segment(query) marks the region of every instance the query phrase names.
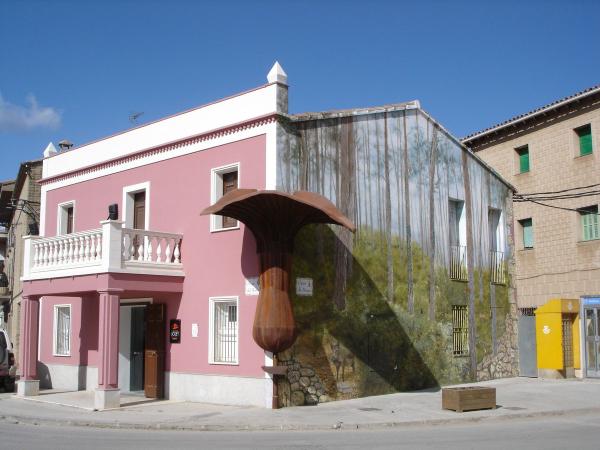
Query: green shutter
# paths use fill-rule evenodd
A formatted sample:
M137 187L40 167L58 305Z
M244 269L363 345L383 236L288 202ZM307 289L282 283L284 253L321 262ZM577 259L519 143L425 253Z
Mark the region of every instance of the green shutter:
M597 212L582 213L583 239L584 241L600 239L600 230L598 216Z
M533 248L533 234L532 219L526 219L521 221L521 224L523 228L523 244L524 248Z
M519 155L519 159L520 173L528 172L529 170L529 153L528 146L524 147L520 149L516 149Z
M576 130L579 138L580 155L582 156L590 154L593 152L592 146L591 125L587 125Z

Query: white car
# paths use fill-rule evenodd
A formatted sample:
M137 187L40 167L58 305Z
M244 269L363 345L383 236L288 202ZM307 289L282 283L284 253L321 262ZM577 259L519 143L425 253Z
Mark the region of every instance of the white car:
M14 392L16 371L15 358L14 359L13 347L8 334L4 329L0 329L0 386L3 386L6 392Z

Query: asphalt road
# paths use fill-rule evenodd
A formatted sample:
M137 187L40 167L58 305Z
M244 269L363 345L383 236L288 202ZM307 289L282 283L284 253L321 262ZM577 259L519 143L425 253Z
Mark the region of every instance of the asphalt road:
M403 427L383 430L335 430L323 432L224 432L148 431L101 429L88 428L0 423L0 449L22 450L37 449L158 449L288 449L292 450L309 449L440 449L449 450L484 449L488 450L525 449L600 449L600 413L576 416L519 420L510 420L460 425Z

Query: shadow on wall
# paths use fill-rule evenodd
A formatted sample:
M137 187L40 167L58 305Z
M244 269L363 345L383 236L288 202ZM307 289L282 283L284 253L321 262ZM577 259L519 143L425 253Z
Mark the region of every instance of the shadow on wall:
M90 352L98 352L98 337L99 315L99 299L97 294L82 297L81 308L81 321L79 335L80 344L79 355L80 364L78 374L78 390L84 390L87 388L87 368L89 361Z
M406 284L402 277L405 272L400 247L395 256L396 283L392 302L388 302L385 290L387 273L385 251L381 249L384 241L379 234L362 229L360 239L355 239L351 253L336 233L328 226L317 225L304 228L297 237L295 245L291 292L299 337L291 349L279 355L280 363L288 366L287 386L282 386L283 405L313 404L324 401L438 387L447 380L458 380L464 377L464 363L452 360L452 328L446 324L429 321L425 314L407 314L406 309ZM295 282L296 277L309 277L313 279L314 290L312 296L296 295ZM251 261L256 255L254 246L245 245L242 261ZM428 266L415 268L416 275L428 273ZM464 299L464 285L460 284L457 295ZM340 247L345 251L347 255L340 255ZM247 271L243 271L248 276L254 275ZM422 306L417 302L417 310Z
M445 346L444 340L435 326L415 315L409 316L404 310L406 299L393 303L388 302L383 288L378 287L377 278L386 278L385 253L378 248L377 236L364 237L352 248L352 253L341 243L342 239L328 226L307 227L298 237L296 243L293 277L313 277L314 288L313 297L302 297L293 292L299 339L293 350L297 360L309 362L321 352L328 362L329 374L325 373L328 394L337 399L381 394L398 391L415 390L440 386L438 380L422 356L427 346ZM348 254L340 258L340 248ZM414 342L422 344L418 349ZM403 296L399 289L398 296Z

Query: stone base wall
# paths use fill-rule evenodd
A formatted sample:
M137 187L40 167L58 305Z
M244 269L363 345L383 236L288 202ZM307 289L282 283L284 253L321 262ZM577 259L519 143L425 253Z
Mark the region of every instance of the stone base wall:
M497 351L495 355L491 354L485 357L477 366L477 377L478 381L485 381L498 378L514 377L519 375L518 354L518 341L516 311L511 311L516 308L512 303L510 312L506 314L505 325L505 332L498 343Z
M278 355L278 364L282 366L287 366L287 375L280 380L278 384L279 396L279 403L281 407L290 406L313 405L320 403L330 401L325 385L314 369L300 363L295 357L285 352Z

